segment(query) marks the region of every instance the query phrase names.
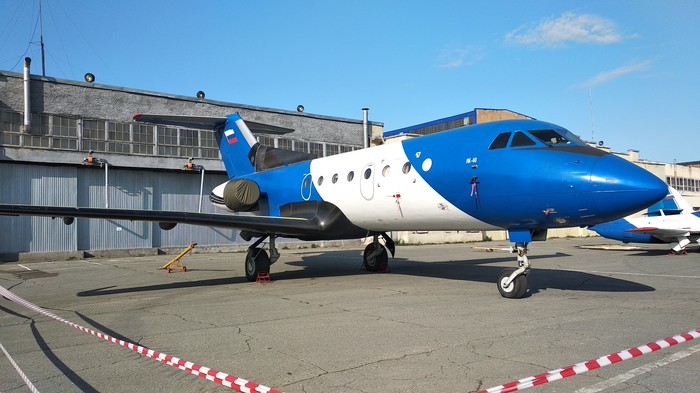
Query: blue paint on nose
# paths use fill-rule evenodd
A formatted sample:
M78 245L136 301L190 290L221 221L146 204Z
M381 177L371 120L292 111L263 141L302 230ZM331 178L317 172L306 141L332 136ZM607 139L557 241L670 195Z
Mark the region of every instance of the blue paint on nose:
M642 210L664 198L668 192L668 187L661 179L632 163L610 154L598 158L591 172L591 188L593 195L593 200L598 212L598 218L603 222L618 219Z

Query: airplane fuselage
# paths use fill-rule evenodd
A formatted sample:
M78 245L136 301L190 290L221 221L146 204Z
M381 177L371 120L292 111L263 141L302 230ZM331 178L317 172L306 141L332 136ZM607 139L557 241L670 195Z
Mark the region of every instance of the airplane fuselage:
M354 224L369 231L412 230L438 230L541 229L590 225L607 221L624 214L629 214L646 206L649 196L644 192L658 187L660 180L647 172L615 156L588 146L568 131L555 125L538 121L507 121L473 126L289 165L241 176L257 183L261 191L259 207L262 214L279 217L282 206L292 203L323 201L333 204ZM222 195L224 184L212 191L214 195Z

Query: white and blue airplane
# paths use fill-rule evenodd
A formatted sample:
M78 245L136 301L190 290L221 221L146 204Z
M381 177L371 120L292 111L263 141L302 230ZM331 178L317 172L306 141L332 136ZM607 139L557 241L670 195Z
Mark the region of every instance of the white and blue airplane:
M687 255L686 247L692 242L700 243L700 212L693 212L692 208L677 190L669 186L669 192L666 198L658 203L648 208L647 213L643 216L619 219L611 222L595 225L589 228L605 238L619 240L625 243L672 243L669 255Z
M394 243L386 232L420 230L507 230L519 267L503 270L497 280L498 291L506 298L521 298L527 291L527 276L531 266L527 256L527 246L531 241L546 240L547 229L600 224L632 214L662 199L667 193L666 184L650 173L620 158L589 146L569 131L557 125L535 120L513 120L474 125L408 140L321 158L261 145L238 114L218 118L157 115L135 115L137 121L215 130L229 180L212 190L209 201L228 212L252 212L248 214L221 214L54 206L0 205L0 214L63 217L65 223L72 223L74 217L154 221L163 229L172 229L177 223L236 228L244 240L256 239L249 248L244 262L247 280L255 281L260 272L266 272L279 256L274 239L281 237L312 241L371 237L373 241L364 249L363 264L369 271L377 271L387 264L389 250L394 255ZM270 254L260 246L267 239Z

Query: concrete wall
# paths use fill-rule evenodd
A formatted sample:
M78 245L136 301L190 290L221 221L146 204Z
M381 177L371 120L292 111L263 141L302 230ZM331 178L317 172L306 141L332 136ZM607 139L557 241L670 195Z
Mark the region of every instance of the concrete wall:
M128 122L132 120L133 115L140 113L207 116L224 116L238 111L244 119L296 130L291 137L309 141L321 141L362 146L363 142L362 110L358 108L358 120L347 119L237 104L143 91L89 83L60 80L31 75L31 113L45 113ZM0 72L0 110L24 112L23 75L19 73ZM381 123L372 122L378 127Z

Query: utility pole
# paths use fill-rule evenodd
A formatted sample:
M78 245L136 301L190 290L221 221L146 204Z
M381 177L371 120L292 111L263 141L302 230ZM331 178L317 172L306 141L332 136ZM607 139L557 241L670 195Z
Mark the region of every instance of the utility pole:
M42 0L39 0L39 6L40 28L40 41L41 49L42 71L42 76L45 77L45 50L43 38L43 26L42 5Z

